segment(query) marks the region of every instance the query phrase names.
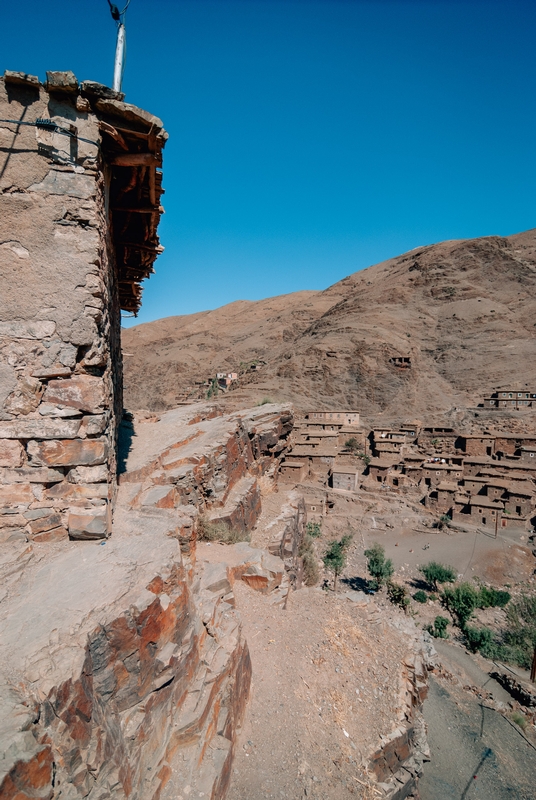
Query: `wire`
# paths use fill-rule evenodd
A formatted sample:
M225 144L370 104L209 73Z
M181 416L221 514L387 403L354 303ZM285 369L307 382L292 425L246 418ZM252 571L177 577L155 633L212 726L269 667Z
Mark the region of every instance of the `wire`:
M121 12L117 5L111 3L111 0L107 0L109 5L112 18L116 21L118 25L124 24L124 19L123 19L130 4L131 0L127 0L127 2Z
M78 136L77 133L61 127L51 120L41 118L32 122L28 122L19 120L0 119L0 123L30 126L67 136L71 138L76 138L80 141L100 147L99 143L93 140Z

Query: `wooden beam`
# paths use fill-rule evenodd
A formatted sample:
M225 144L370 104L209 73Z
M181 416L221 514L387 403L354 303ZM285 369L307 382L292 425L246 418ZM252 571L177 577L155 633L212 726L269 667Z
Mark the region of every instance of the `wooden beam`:
M162 162L161 158L152 153L127 153L129 154L119 155L110 160L110 164L116 166L160 166Z
M124 212L128 213L161 214L165 211L162 206L155 207L151 206L129 207L122 207L118 206L116 207L112 207L112 211Z
M108 123L104 121L100 121L99 125L99 129L103 132L107 134L124 150L128 152L129 148L123 137L113 126Z
M116 242L116 246L128 247L131 248L159 254L163 252L165 248L161 244L150 245L139 243L119 241Z

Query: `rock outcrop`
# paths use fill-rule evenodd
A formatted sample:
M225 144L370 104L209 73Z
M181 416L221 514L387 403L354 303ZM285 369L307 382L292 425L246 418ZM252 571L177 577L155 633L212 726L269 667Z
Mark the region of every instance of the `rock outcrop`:
M43 544L28 536L7 544L1 564L0 685L0 793L8 800L117 797L174 799L192 793L217 800L226 796L237 729L243 717L251 679L251 663L234 603L233 584L238 578L281 603L288 588L284 564L279 558L245 544L235 545L233 567L196 561L196 536L199 511L217 514L230 505L233 489L267 470L293 423L290 412L275 407L258 409L225 418L213 415L209 407L172 411L157 422L134 425L135 445L126 456L111 539L104 541L60 541ZM237 516L244 529L255 522L255 509L250 517Z

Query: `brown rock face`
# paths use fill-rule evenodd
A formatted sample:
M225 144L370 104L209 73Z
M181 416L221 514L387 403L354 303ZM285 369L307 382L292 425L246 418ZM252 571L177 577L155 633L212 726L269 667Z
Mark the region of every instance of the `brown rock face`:
M103 382L100 378L84 375L77 375L65 380L53 380L49 381L43 397L43 402L74 408L94 415L104 408L106 402Z
M0 440L0 467L15 468L22 467L24 450L21 444L15 440Z
M106 439L90 440L73 439L69 440L30 442L28 446L28 452L35 463L54 467L63 466L75 466L79 465L90 466L103 464L106 460L108 448Z

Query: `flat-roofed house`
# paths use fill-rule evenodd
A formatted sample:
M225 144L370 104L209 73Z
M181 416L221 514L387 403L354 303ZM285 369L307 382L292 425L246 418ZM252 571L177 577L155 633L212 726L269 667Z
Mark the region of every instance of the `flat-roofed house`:
M350 465L339 465L335 464L332 469L332 483L333 489L355 492L358 487L359 471Z

